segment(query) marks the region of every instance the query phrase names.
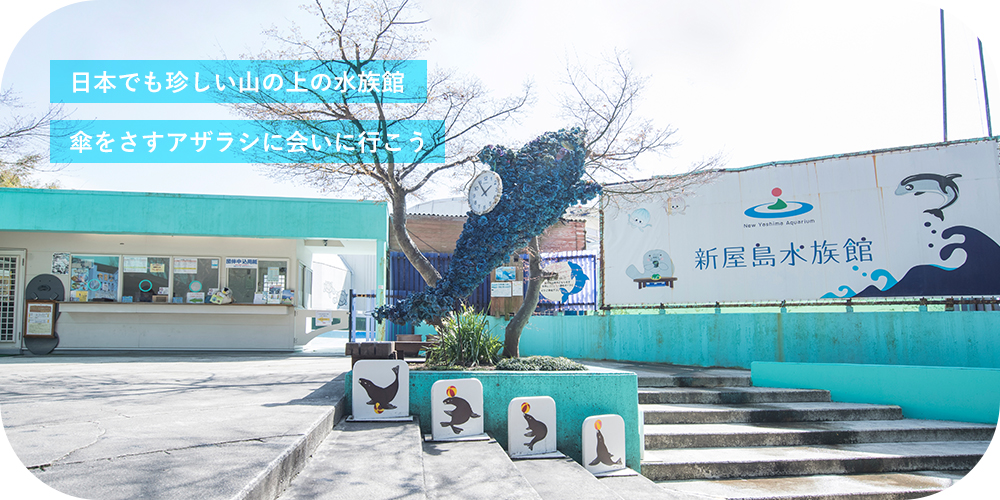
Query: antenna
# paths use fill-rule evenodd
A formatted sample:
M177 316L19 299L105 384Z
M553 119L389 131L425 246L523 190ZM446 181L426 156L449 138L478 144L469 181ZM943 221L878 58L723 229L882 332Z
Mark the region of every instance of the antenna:
M940 11L940 22L941 44L942 89L943 119L943 132L944 142L948 141L947 132L947 101L946 78L945 49L945 28L944 13L943 8Z
M989 138L993 136L990 116L990 112L987 87L983 50L981 39L977 38L980 61L983 86L983 90L985 105L986 118Z

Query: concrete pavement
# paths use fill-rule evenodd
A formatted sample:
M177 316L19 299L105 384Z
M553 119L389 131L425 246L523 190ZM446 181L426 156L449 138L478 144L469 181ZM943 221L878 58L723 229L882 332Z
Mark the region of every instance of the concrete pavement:
M302 466L309 453L323 440L341 414L336 406L344 395L344 372L349 369L350 358L312 355L264 354L141 354L20 356L0 358L0 414L11 448L33 476L58 491L83 499L210 498L241 499L264 498L290 478L289 470ZM7 466L0 473L4 483L21 472Z

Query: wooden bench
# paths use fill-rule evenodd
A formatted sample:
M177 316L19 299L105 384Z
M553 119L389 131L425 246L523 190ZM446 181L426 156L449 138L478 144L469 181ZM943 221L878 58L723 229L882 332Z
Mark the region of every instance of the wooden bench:
M352 357L352 368L357 361L363 359L398 359L393 342L347 342L345 350L345 354Z
M407 356L418 356L420 351L432 346L437 345L438 341L436 335L428 335L427 340L422 340L422 335L410 334L396 334L395 349L397 359L403 359Z

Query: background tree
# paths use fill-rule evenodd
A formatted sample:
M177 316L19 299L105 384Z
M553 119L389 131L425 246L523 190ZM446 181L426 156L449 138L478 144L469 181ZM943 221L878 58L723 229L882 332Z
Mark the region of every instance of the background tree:
M0 187L29 188L59 188L58 182L43 183L32 178L46 159L44 152L48 150L48 145L44 142L48 137L48 124L50 120L62 118L62 108L58 106L50 106L42 116L34 117L20 113L21 105L18 98L11 89L0 91L0 113L6 117L0 124Z
M424 154L412 162L400 164L391 153L384 159L357 155L343 163L303 163L270 165L272 176L298 178L324 190L355 190L366 196L387 200L391 208L393 234L400 249L430 286L435 285L441 276L414 244L407 230L407 199L444 174L465 174L469 179L475 156L491 134L530 102L531 90L527 83L520 94L495 100L475 78L462 76L451 69L429 69L426 102L409 104L387 102L379 92L372 91L374 103L351 102L344 93L341 100L327 99L317 94L319 104L300 104L265 101L233 106L246 117L262 120L342 120L354 123L358 132L363 132L361 120L378 121L378 134L384 138L392 123L402 120L443 120L445 128L433 137L426 137L425 152L446 143L448 152L444 163L430 163ZM264 60L296 59L345 62L356 74L375 61L417 59L430 42L424 37L424 21L407 0L336 0L329 2L316 0L306 8L317 17L320 27L318 35L307 38L296 25L287 34L271 28L267 33L283 47L253 55L253 59Z
M602 184L604 193L622 196L639 197L676 193L688 186L706 181L714 168L721 164L721 156L714 156L695 165L682 175L639 181L629 180L637 173L636 162L639 157L651 153L662 155L677 144L671 140L676 131L669 126L657 127L651 118L642 117L638 112L642 94L646 89L647 79L636 73L624 53L616 51L610 56L588 65L577 60L566 64L561 94L557 97L562 117L571 125L585 129L587 155L585 163L588 178ZM520 335L537 306L543 279L538 237L530 239L528 247L529 278L523 302L505 329L504 357L518 357Z

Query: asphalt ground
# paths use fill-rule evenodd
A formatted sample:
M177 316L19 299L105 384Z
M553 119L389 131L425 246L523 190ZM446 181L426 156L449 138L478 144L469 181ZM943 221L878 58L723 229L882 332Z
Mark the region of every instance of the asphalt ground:
M343 374L349 367L349 358L343 357L342 339L318 339L295 354L199 353L98 353L0 357L0 415L6 435L0 436L0 499L130 498L251 498L245 490L286 451L319 423L343 394ZM981 463L964 479L933 499L991 498L1000 487L1000 452L994 442ZM691 368L644 364L634 371L677 371Z
M0 414L8 443L0 443L0 485L6 498L67 498L56 491L87 499L254 498L246 489L261 480L258 476L326 419L344 394L344 372L349 371L350 358L316 349L297 354L166 354L132 353L0 357ZM7 497L9 483L29 489Z

